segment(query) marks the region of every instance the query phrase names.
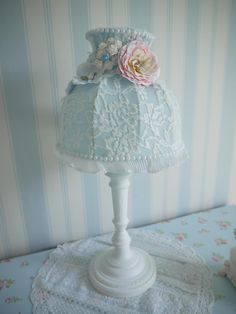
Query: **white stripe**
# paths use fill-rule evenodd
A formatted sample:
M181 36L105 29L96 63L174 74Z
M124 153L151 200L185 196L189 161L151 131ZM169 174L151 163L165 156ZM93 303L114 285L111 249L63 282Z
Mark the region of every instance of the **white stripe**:
M93 1L95 0L89 0L88 2L89 20L89 28L91 29L99 27L105 27L107 26L106 13L106 0L99 0Z
M166 45L164 40L166 36L167 26L166 20L167 12L167 1L163 0L160 1L152 0L151 5L151 10L152 14L151 19L151 31L156 37L153 43L152 47L153 51L157 54L161 68L161 79L165 82L166 72L165 74L166 54ZM151 190L150 192L151 198L150 202L151 206L151 218L152 222L162 220L165 218L165 212L163 211L164 197L164 183L166 179L166 172L162 170L162 172L155 174L150 175L150 186Z
M213 7L213 0L201 2L199 18L199 32L198 45L198 63L196 67L197 71L196 76L196 87L195 102L193 126L193 138L192 140L193 144L191 156L191 179L190 202L190 208L193 210L200 210L204 208L204 204L202 204L201 192L202 188L202 179L205 174L203 173L205 160L204 156L205 144L205 139L208 121L206 119L209 105L208 92L211 87L211 71L210 67L212 55L211 54L211 48L213 25L212 21L214 12Z
M173 13L171 46L170 59L170 63L169 86L168 86L173 92L175 94L180 106L180 113L182 113L181 107L183 107L185 90L184 88L185 76L185 55L186 25L187 5L186 0L173 0ZM180 175L181 170L180 167L175 167L167 170L167 177L165 193L165 214L167 218L174 217L178 215L179 208L178 207L179 201L178 203Z
M75 71L73 63L72 42L70 26L70 22L69 1L61 0L52 0L51 2L54 40L57 75L58 89L60 98L65 97L65 88L73 76ZM68 213L72 231L69 236L74 238L84 237L86 233L85 226L85 212L84 199L82 191L82 174L72 169L67 168L66 175L66 185L68 186L69 206L70 213ZM63 39L63 45L62 42L62 37Z
M9 251L10 255L25 254L28 250L28 244L22 206L19 194L19 188L18 188L13 150L11 140L9 132L9 127L7 121L7 114L5 110L6 106L6 100L4 94L4 88L0 68L0 145L1 149L0 158L0 185L1 197L3 208L0 210L4 210L4 214L6 221L7 236L9 240L10 246Z
M40 142L42 161L42 166L45 188L45 193L47 200L49 215L49 220L51 223L52 243L55 244L63 240L66 235L64 220L64 213L62 195L62 191L60 183L59 170L59 164L54 154L54 149L56 141L56 131L54 111L52 101L50 76L49 71L49 63L47 51L46 34L45 26L44 22L43 5L41 1L36 1L24 0L25 11L25 15L27 27L30 53L32 74L36 107L36 113Z
M116 1L118 0L112 0L112 23L114 27L123 27L128 25L128 4L127 0L122 0Z
M216 27L216 36L214 40L214 53L211 57L213 60L213 77L211 93L211 100L209 104L210 108L210 120L208 121L209 127L209 131L207 135L206 133L207 139L206 170L204 186L204 208L209 208L214 207L214 203L215 181L217 173L217 157L219 145L219 137L221 117L221 113L223 109L224 102L223 101L223 79L225 76L225 68L227 52L226 48L228 39L228 21L230 5L228 1L218 1L218 9Z
M69 27L70 34L69 39L70 37L71 49L70 47L71 53L71 61L73 69L73 73L76 73L76 68L78 65L76 64L75 57L75 51L73 37L73 30L72 19L72 15L71 0L67 0L68 7L68 11Z

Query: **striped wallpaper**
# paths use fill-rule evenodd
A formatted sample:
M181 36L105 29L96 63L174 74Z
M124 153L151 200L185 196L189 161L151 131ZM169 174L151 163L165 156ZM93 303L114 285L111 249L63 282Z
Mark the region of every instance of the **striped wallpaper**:
M90 47L84 37L86 31L91 28L109 26L130 26L148 30L155 34L156 38L153 48L158 54L162 70L161 76L176 95L180 102L183 122L183 135L191 158L179 168L172 168L154 175L134 175L131 181L129 204L130 226L136 226L236 201L236 35L236 0L51 0L0 0L0 258L8 257L54 246L61 242L94 235L112 230L112 208L108 180L103 174L92 175L80 173L59 163L54 154L54 150L58 135L58 110L67 84L75 72L76 66L86 59Z

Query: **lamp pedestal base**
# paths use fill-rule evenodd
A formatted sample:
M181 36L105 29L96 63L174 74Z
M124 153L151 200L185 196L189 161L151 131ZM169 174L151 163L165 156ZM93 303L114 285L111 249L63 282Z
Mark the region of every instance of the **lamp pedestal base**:
M113 249L103 252L96 256L90 263L89 274L90 280L95 289L106 295L116 297L129 297L139 295L141 294L151 287L156 278L156 266L153 260L145 251L135 248L131 249L131 257L126 261L118 263L114 258L114 254Z
M141 294L151 287L156 278L156 267L155 262L151 256L143 250L136 248L130 248L130 238L126 229L128 223L127 214L128 189L129 185L129 174L113 174L109 173L106 175L110 177L110 186L112 190L112 194L114 214L113 222L115 226L115 231L112 239L113 247L99 254L92 259L89 266L89 277L92 284L97 291L106 295L116 297L129 297L139 295Z

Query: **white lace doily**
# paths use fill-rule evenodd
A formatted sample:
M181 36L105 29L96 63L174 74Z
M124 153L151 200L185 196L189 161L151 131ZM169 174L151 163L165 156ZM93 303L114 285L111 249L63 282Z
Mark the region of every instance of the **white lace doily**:
M39 314L53 313L58 314L67 313L65 314L81 313L85 314L98 313L116 314L155 313L182 314L197 313L201 314L210 313L214 300L214 295L211 287L212 283L212 276L211 272L201 257L197 255L193 249L185 246L180 242L165 236L150 231L136 230L129 230L132 240L132 245L144 249L155 258L157 269L157 279L153 286L143 294L139 296L127 298L115 298L104 296L96 292L89 282L88 275L88 265L91 257L101 250L111 245L111 235L105 235L90 239L71 243L67 243L57 247L50 255L49 259L44 263L33 283L31 297L34 313Z

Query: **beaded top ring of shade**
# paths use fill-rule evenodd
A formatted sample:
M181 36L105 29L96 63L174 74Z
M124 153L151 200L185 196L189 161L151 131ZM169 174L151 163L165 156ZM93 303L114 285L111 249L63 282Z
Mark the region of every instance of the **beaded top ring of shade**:
M91 261L89 269L89 277L95 289L102 293L112 296L133 296L144 292L152 285L156 277L156 270L153 260L146 252L130 247L130 239L126 230L128 220L126 216L129 175L133 173L146 172L156 172L179 163L186 158L187 154L181 135L181 123L177 101L173 95L159 79L160 69L159 61L150 48L154 36L145 31L138 31L131 28L100 28L87 32L86 37L91 43L92 51L86 62L79 65L76 75L68 85L67 94L63 100L60 116L60 136L57 148L60 158L70 165L81 171L88 172L104 171L111 179L110 184L112 190L115 232L112 239L114 247L98 255Z

